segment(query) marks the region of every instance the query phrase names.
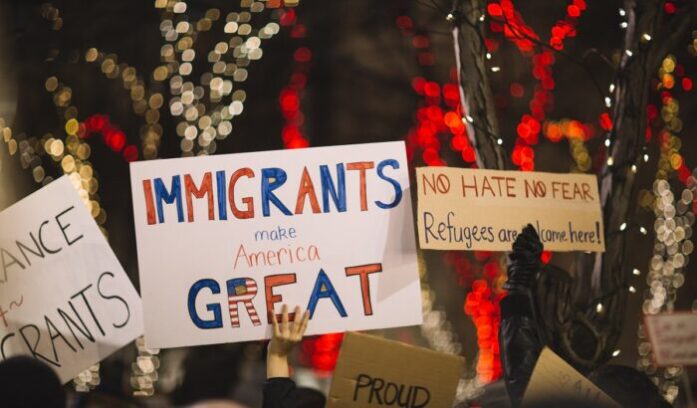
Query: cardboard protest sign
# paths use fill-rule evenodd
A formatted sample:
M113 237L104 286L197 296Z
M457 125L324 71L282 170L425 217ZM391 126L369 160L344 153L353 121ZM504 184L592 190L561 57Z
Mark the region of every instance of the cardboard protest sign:
M419 283L405 149L402 142L385 143L136 162L131 164L131 177L146 338L149 347L171 347L264 339L270 337L271 312L279 313L282 303L309 309L312 315L307 334L415 325L422 322Z
M556 251L582 250L603 252L605 247L601 211L596 176L581 174L563 174L436 167L416 168L416 178L418 194L418 212L417 217L420 247L424 249L451 250L478 250L509 251L518 233L529 223L536 228L547 250Z
M41 189L0 213L0 333L0 354L3 359L16 355L30 355L54 368L64 383L142 334L142 308L138 295L98 227L87 210L68 177L64 176Z
M678 313L666 313L654 315L646 315L644 319L649 339L652 346L655 363L659 366L672 366L697 365L697 313L683 312Z
M545 346L539 357L525 392L521 407L535 407L545 403L548 407L552 403L575 402L574 406L605 407L615 407L620 408L620 405L584 376L578 372L550 349Z
M389 406L415 408L435 407L450 407L454 399L464 363L463 357L451 355L359 333L349 332L345 336L334 373L327 403L328 408Z

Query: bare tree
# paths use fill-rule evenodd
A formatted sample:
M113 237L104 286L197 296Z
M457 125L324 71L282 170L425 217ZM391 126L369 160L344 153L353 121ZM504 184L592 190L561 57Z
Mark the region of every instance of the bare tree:
M608 150L608 161L598 172L605 229L606 252L593 255L578 254L575 281L553 274L543 277L545 289L537 292L537 302L543 315L549 340L559 352L576 366L591 369L608 360L617 346L621 334L622 320L626 305L627 282L631 273L625 262L627 234L618 232L625 230L633 214L631 203L635 194L635 165L643 157L642 142L646 129L646 110L650 93L650 80L664 57L697 23L697 4L687 4L669 25L663 21L663 0L624 0L624 9L627 22L621 59L617 67L612 97L613 115L613 127L610 134L611 145ZM477 162L480 167L498 169L505 168L504 153L498 142L500 134L485 64L484 25L479 23L484 13L485 2L481 0L455 0L448 18L453 24L452 31L457 59L461 89L461 99L467 115L468 135L477 152ZM597 301L603 302L606 313L594 313ZM577 342L576 335L586 336L585 342ZM590 338L592 346L584 347L577 344L588 344Z

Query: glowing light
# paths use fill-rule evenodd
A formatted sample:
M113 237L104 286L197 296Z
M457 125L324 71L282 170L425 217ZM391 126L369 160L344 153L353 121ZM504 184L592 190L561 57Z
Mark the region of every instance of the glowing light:
M634 268L632 272L634 274L632 275L639 276L641 274L640 270L636 268Z
M624 231L627 227L627 224L628 223L624 222L620 225L619 229L620 231Z
M620 355L621 352L620 349L617 349L612 352L612 357L616 357Z

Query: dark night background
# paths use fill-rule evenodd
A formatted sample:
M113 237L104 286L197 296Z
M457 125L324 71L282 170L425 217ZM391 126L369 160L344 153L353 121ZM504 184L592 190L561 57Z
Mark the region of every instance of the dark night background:
M455 64L450 26L436 6L448 7L445 1L355 0L314 1L302 0L296 9L298 21L307 27L306 38L291 38L285 26L273 39L263 42L264 58L250 63L248 80L241 85L247 93L243 114L233 119L233 132L227 139L218 141L216 154L282 149L283 118L279 106L279 91L287 84L292 73L294 48L305 45L313 52L301 105L305 120L302 131L312 146L403 140L414 125L414 116L421 99L411 87L414 76L446 83ZM43 84L53 74L72 89L79 120L94 113L104 113L126 133L129 143L139 144L138 130L144 119L135 115L121 81L106 78L96 65L84 62L84 51L91 47L118 55L118 61L132 64L145 79L165 96L160 122L164 129L159 157L180 157L179 140L167 104L169 88L167 82L155 83L150 74L160 63L160 10L153 7L154 0L57 0L53 3L64 22L59 31L40 15L41 2L31 0L0 0L0 115L16 135L40 136L50 131L58 135L64 124ZM577 24L578 36L568 41L563 55L556 55L554 101L548 119L572 118L596 125L605 105L590 76L605 89L613 78L612 61L616 59L622 39L618 1L591 2ZM109 213L105 224L111 245L137 287L138 275L131 205L128 165L102 143L92 143L91 162L99 179L101 205ZM504 147L510 157L520 116L526 112L534 83L531 63L511 44L503 40L491 63L501 67L501 71L490 75ZM438 253L426 252L428 280L435 293L436 308L443 309L457 336L469 367L473 369L477 353L476 331L471 319L462 312L468 285L460 286L454 268ZM243 359L261 359L260 344L192 348L179 356L188 362L187 381L175 393L183 402L197 393L217 394L235 377L211 380L213 371L238 366ZM6 144L0 146L0 210L38 189L30 171L22 169L17 156L9 156ZM637 293L629 299L617 363L634 366L637 360L637 327L641 314L642 294L646 287L645 278L636 279ZM566 3L537 0L515 4L529 25L545 39L549 38L549 27L564 16ZM683 123L681 151L689 168L697 165L697 119L694 92L676 91ZM536 171L568 172L573 164L567 140L555 144L542 137L536 148ZM637 221L648 227L649 236L638 235L630 241L630 266L646 271L652 251L654 214L636 205ZM410 15L419 31L428 38L435 61L433 65L419 65L416 49L394 23L398 15ZM686 284L678 290L676 310L692 310L697 288L695 263L690 263L685 270ZM187 12L192 22L213 7L221 10L221 15L240 9L236 1L190 0ZM200 35L194 48L199 49L192 79L211 66L203 58L223 34L220 28ZM111 359L102 373L105 386L118 388L118 379L136 353L133 349ZM673 51L686 73L697 77L697 59L686 51L693 41L690 35ZM639 170L638 189L650 189L655 176L657 149L656 143L648 145L653 159ZM417 329L389 330L389 336L425 345ZM445 141L442 156L450 166L466 166L460 155L449 150ZM592 157L601 149L603 138L599 135L585 143ZM569 269L573 258L569 254L554 254L553 263ZM522 97L511 96L510 87L517 82L525 91ZM58 177L60 169L44 157L48 173ZM673 178L674 193L679 196L680 184ZM268 19L268 9L253 18ZM689 371L694 389L696 371ZM417 154L416 166L423 165Z

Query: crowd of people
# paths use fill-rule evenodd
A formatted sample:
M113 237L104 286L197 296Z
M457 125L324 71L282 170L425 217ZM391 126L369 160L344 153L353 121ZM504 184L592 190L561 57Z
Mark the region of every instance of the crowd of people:
M545 344L536 320L533 299L534 284L541 269L540 257L543 247L534 228L528 224L516 240L509 256L508 280L504 286L508 293L501 303L502 315L499 341L501 349L504 388L495 384L485 387L485 392L475 400L459 405L474 407L519 407L521 403L539 356ZM326 406L326 397L318 390L297 386L293 380L289 359L296 345L302 341L310 319L310 314L296 306L291 314L287 305L283 305L280 316L272 316L273 329L266 353L266 380L259 391L262 395L264 408L318 408ZM29 357L17 356L6 359L0 365L0 406L10 408L65 408L68 403L65 389L52 369L40 361ZM657 408L671 406L662 397L657 387L645 375L630 367L614 365L606 365L586 374L589 379L622 407L640 407ZM198 408L242 408L243 406L231 401L218 399L198 402L188 406ZM571 397L567 399L544 401L536 405L546 407L576 407L587 406ZM100 406L123 406L116 403L105 402ZM84 406L79 398L74 401L76 406Z

